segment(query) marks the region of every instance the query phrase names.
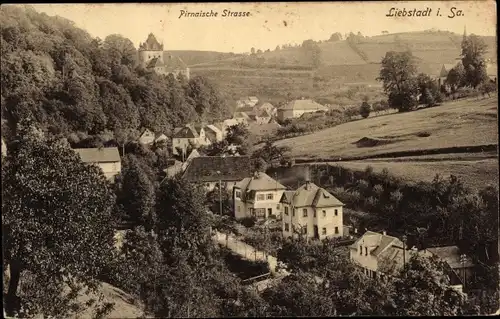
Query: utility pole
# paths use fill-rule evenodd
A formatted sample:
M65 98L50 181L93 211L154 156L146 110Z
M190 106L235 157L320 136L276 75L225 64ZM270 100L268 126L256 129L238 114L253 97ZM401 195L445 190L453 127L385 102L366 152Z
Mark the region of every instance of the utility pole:
M217 173L219 177L219 212L221 216L223 215L222 208L222 187L221 176L221 172L219 171L217 171Z
M463 283L463 287L465 291L466 279L466 273L465 264L467 260L467 258L466 254L462 254L461 256L460 254L460 261L462 265L462 269Z
M406 244L407 236L405 235L404 234L402 238L403 244L403 270L406 270ZM405 276L406 278L406 272L404 272Z

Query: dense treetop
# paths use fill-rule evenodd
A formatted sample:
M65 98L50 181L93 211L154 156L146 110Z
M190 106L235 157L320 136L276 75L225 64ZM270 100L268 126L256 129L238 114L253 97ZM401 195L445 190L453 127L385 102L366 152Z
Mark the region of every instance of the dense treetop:
M105 130L114 131L121 129L139 130L145 128L168 133L173 127L194 121L219 119L228 114L226 105L213 85L204 78L196 77L189 80L180 77L176 79L172 76L160 76L144 69L138 62L136 49L131 41L120 35L110 35L105 39L93 38L85 31L74 26L73 22L60 17L50 17L29 7L3 6L0 15L2 30L0 34L2 62L1 91L2 119L6 120L9 128L13 129L18 121L29 116L33 118L38 126L53 133L66 135L76 132L99 134Z

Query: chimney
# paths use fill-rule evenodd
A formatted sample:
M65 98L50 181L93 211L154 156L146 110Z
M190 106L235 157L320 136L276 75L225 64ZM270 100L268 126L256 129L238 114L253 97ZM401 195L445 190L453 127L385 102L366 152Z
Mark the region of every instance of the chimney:
M381 233L385 236L386 235L386 231L385 230Z
M253 177L254 179L258 179L259 177L259 172L258 171L254 171Z

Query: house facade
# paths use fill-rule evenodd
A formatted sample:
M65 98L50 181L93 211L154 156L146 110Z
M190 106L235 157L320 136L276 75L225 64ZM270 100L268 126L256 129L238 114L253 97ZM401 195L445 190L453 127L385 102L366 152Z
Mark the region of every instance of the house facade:
M223 135L222 128L220 128L213 124L209 124L211 125L208 125L204 128L205 134L211 143L214 143L222 141L224 137Z
M269 218L270 216L274 216L280 218L282 214L280 199L283 193L287 188L263 172L254 172L252 176L243 179L234 186L233 193L234 211L236 220L249 217L255 217L260 220Z
M447 264L447 271L450 278L450 286L458 291L462 291L465 280L460 274L460 270L467 268L472 270L473 264L469 261L460 262L460 255L456 246L430 248L420 251L415 248L411 249L407 249L402 241L395 237L387 235L385 232L381 233L368 231L354 243L350 247L350 259L357 265L362 268L366 275L373 277L380 276L397 276L400 272L413 256L419 256L427 258L435 256Z
M297 118L301 116L306 113L311 113L319 111L328 111L328 108L311 100L305 99L297 100L293 101L282 107L277 110L277 118L281 121L288 119Z
M246 156L228 156L224 157L216 156L200 156L192 159L191 161L183 173L182 179L188 182L195 183L203 185L206 191L210 191L216 189L221 181L222 184L222 188L229 193L237 183L251 174L251 164L250 157Z
M368 231L354 243L350 247L350 259L363 269L366 274L370 276L374 276L378 273L386 273L397 272L402 266L397 262L399 258L403 258L403 242L397 238L392 236L388 236L385 232L383 234L374 232ZM409 251L406 249L406 256L409 256ZM394 263L394 265L388 265Z
M96 165L101 168L102 171L108 180L114 181L116 175L121 172L121 161L119 153L118 148L114 147L108 148L87 148L73 149L80 157L83 162L87 164L92 164Z
M324 189L317 186L313 183L308 181L295 191L285 191L280 200L283 211L282 225L283 235L286 237L296 237L300 235L310 238L321 239L335 237L343 237L343 206L344 204Z
M175 155L180 155L179 150L185 154L189 146L192 145L196 147L210 144L210 140L206 136L204 127L199 125L195 126L191 125L186 125L185 127L179 128L174 129L174 134L172 138L172 153Z
M142 133L139 138L139 143L145 145L150 145L154 143L155 141L155 133L148 129L145 129Z

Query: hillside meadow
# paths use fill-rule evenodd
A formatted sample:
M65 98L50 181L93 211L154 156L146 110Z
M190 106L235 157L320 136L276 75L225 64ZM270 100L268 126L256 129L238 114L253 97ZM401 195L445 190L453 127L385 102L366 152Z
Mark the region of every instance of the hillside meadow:
M393 152L423 150L452 147L457 147L494 144L498 144L497 109L498 98L496 95L490 98L480 99L469 99L444 103L439 106L406 113L399 113L359 120L343 124L307 135L276 141L277 146L290 146L292 156L299 159L338 159L343 157L362 156L368 156Z
M363 171L368 166L372 167L375 172L380 172L385 168L392 174L411 182L415 182L424 181L431 182L437 173L444 177L452 175L459 176L466 185L474 189L481 189L487 186L494 186L498 187L498 158L494 158L463 160L457 160L450 158L439 161L418 161L420 160L400 162L389 159L384 161L367 160L361 161L339 162L331 165L336 165L357 171Z

